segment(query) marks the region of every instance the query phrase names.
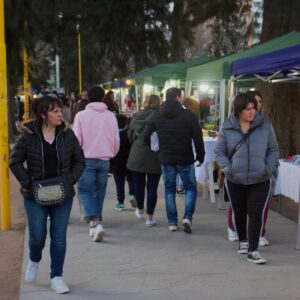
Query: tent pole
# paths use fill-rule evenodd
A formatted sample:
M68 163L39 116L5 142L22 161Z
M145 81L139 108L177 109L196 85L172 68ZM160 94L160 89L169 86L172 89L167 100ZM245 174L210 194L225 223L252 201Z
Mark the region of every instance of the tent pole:
M229 92L228 99L229 103L228 112L228 116L230 116L232 110L232 106L234 98L234 81L232 76L231 79L229 81Z
M222 125L225 120L225 98L226 94L225 83L225 79L222 79L220 82L220 125Z
M192 81L186 81L185 86L185 98L190 96L191 94L192 85Z

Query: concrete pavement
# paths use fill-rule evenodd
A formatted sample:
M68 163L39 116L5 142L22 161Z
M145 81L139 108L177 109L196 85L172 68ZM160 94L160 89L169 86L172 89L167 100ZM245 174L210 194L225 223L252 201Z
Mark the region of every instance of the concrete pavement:
M193 227L193 233L190 235L183 233L182 226L178 232L169 232L165 215L162 180L159 189L159 198L155 215L158 225L151 228L145 227L144 222L137 220L127 200L125 204L128 210L121 212L114 210L116 199L113 179L110 177L104 208L104 227L106 232L104 242L94 243L88 234L88 227L80 221L80 212L78 203L75 199L68 231L68 246L64 272L64 277L71 289L71 294L59 295L50 289L49 268L49 239L44 250L37 281L34 285L24 282L24 269L27 263L28 252L26 235L20 295L21 300L75 299L106 300L172 300L196 300L275 299L293 300L300 299L300 251L295 250L296 223L270 211L267 226L267 234L271 245L260 250L263 256L268 259L268 264L258 266L247 262L246 257L237 253L237 243L228 242L226 231L226 211L217 209L216 205L202 198L202 192L199 193ZM177 204L180 218L182 217L184 196L178 196Z

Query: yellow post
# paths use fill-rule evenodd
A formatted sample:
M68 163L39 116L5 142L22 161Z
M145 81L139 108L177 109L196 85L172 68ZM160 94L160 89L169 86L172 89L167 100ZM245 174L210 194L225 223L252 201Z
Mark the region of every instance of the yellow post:
M10 230L10 210L9 187L9 178L8 161L9 157L8 150L8 120L7 97L7 85L6 62L6 48L5 41L4 18L4 0L0 0L0 191L1 213L1 230Z
M80 26L78 23L76 27L77 33L78 50L78 70L79 86L79 90L81 96L82 88L82 76L81 59L81 43L80 30Z
M23 69L24 67L23 74L23 79L24 97L24 114L23 118L24 120L28 120L29 118L29 89L28 70L28 56L26 48L24 48L23 55L23 65L24 63Z

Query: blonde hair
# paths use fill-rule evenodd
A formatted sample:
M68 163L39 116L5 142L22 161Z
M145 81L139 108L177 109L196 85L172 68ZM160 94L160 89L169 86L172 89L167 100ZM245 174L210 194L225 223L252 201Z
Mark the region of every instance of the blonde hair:
M155 109L159 109L160 105L160 99L157 95L151 94L153 95L147 96L147 97L145 101L144 100L144 105L143 105L145 109L150 108Z
M199 102L197 98L192 96L190 96L185 99L182 104L188 109L192 111L193 115L194 114L198 121L200 120L200 113Z

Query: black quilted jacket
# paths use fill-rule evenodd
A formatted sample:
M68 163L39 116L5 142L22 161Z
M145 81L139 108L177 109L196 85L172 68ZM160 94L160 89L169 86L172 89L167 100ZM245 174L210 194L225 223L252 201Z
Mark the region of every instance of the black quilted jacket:
M204 146L202 132L196 118L190 110L184 109L178 101L166 100L160 108L160 113L154 116L148 123L142 134L145 143L148 139L153 131L157 131L159 142L159 158L162 164L179 165L186 165L191 164L197 159L201 164L204 159ZM194 159L192 140L193 141L196 154L196 159Z
M39 180L44 179L43 147L42 143L41 132L38 126L35 122L30 120L24 123L21 128L22 131L20 136L16 143L10 156L10 168L13 173L21 185L21 191L23 195L32 198L32 193L31 189L33 180ZM57 151L59 166L59 173L64 175L69 186L70 196L74 196L75 192L73 186L79 178L85 166L85 158L81 147L76 137L71 129L69 129L66 123L62 123L62 125L58 127L56 138ZM26 161L26 167L24 164Z

